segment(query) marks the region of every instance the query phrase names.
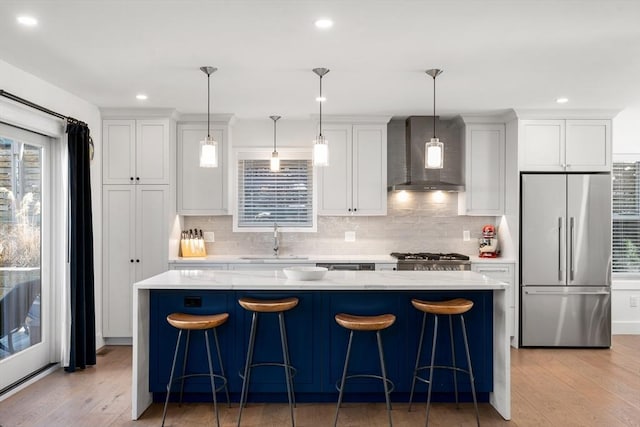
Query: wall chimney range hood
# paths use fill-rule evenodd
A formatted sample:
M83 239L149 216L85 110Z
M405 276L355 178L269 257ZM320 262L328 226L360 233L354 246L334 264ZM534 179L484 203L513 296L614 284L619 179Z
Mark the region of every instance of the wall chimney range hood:
M389 152L396 150L404 150L404 156L394 151L397 155L392 157L404 157L406 169L405 180L397 183L390 183L388 191L433 191L456 192L464 191L464 184L462 138L462 129L456 121L436 119L439 137L444 142L445 160L443 169L425 169L425 143L433 134L433 116L410 116L406 121L405 141L390 141ZM389 177L398 176L398 171L390 171ZM392 169L398 165L389 164Z

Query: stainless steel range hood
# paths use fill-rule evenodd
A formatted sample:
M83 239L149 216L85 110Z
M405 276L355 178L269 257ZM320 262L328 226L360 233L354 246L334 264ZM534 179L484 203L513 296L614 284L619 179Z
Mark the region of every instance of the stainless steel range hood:
M398 123L390 123L388 130L389 137L388 156L389 162L388 167L389 191L434 191L457 192L464 191L464 184L462 138L462 130L459 124L453 120L436 120L437 135L444 144L444 169L425 169L424 165L425 155L425 142L430 140L433 135L433 116L411 116L405 120L404 133Z

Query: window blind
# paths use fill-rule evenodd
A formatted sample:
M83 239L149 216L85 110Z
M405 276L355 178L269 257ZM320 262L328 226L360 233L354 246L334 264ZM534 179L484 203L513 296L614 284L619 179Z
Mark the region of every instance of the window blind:
M625 162L613 162L613 233L612 239L613 247L613 264L612 269L614 273L640 273L640 161L627 161Z
M281 159L281 170L277 172L271 172L269 160L252 160L238 160L238 227L242 228L259 227L271 227L275 222L280 227L313 228L313 177L311 161L304 159Z

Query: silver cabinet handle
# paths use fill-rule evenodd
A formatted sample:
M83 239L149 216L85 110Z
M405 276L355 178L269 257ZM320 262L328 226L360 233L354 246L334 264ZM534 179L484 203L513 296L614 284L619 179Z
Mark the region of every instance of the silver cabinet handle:
M558 280L561 281L563 280L562 273L562 239L562 217L559 217L558 220Z
M574 281L574 224L575 220L573 216L570 219L570 243L569 241L570 247L570 281Z
M565 295L608 295L611 293L607 291L571 291L567 292L559 291L535 291L525 290L525 294L530 295L554 295L558 296Z
M501 268L480 268L482 269L477 269L477 272L481 273L482 272L497 272L506 273L510 270L502 268Z

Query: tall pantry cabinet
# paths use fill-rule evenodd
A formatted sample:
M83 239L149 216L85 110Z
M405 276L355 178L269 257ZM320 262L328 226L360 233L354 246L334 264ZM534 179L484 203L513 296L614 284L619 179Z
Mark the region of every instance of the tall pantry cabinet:
M171 159L175 158L175 123L169 118L124 118L119 116L103 120L103 266L103 336L108 343L126 342L132 335L132 283L168 270L168 247L171 210L173 169Z

